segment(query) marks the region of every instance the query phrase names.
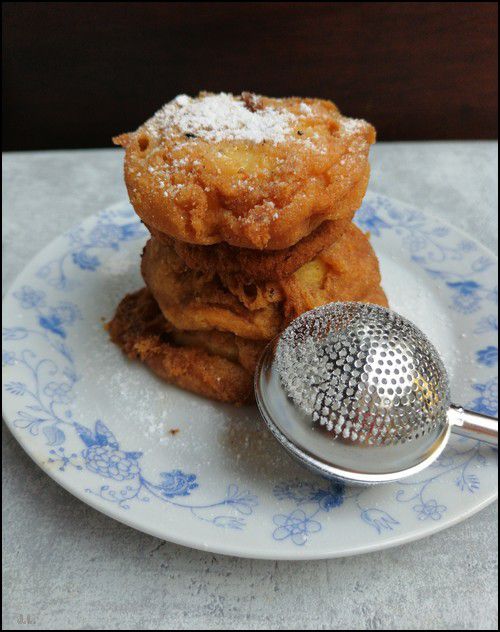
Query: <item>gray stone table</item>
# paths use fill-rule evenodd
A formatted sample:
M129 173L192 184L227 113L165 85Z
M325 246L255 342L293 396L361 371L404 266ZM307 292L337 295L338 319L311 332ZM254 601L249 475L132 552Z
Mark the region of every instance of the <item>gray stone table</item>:
M299 562L254 561L209 554L162 542L105 517L66 493L34 465L3 426L3 515L4 629L490 629L497 629L497 505L492 505L465 522L429 538L402 547L356 557L325 561ZM3 275L4 290L31 257L51 240L76 222L125 196L120 150L89 150L4 154L3 245L4 264ZM497 144L492 142L378 144L373 151L371 189L410 202L459 226L491 248L497 251Z

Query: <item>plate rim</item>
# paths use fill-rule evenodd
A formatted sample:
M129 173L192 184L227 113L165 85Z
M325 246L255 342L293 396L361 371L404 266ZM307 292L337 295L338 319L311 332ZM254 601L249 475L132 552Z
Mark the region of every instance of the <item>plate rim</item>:
M280 553L278 549L274 549L270 546L259 555L242 552L237 548L237 544L222 546L203 545L203 543L194 544L187 538L174 536L167 539L154 528L135 526L132 520L127 520L127 516L123 513L123 520L112 513L112 505L100 504L98 500L75 491L57 478L56 472L44 469L30 448L12 432L10 427L4 419L5 425L26 453L39 469L67 492L82 502L108 517L138 531L167 542L208 553L214 553L234 557L253 559L288 561L299 561L330 559L360 555L393 548L428 537L455 525L465 520L479 512L494 502L498 496L498 490L464 512L451 518L446 522L435 522L427 528L415 528L408 530L403 534L378 542L374 541L370 544L364 545L334 553L312 553L306 548L297 550L297 555L292 556L286 552Z

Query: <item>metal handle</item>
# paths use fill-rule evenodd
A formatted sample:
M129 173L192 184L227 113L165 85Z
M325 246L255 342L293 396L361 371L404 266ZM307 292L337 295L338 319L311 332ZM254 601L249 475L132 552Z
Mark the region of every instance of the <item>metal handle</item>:
M454 405L451 405L448 412L448 419L450 423L452 432L468 438L475 439L498 447L498 419L470 411Z

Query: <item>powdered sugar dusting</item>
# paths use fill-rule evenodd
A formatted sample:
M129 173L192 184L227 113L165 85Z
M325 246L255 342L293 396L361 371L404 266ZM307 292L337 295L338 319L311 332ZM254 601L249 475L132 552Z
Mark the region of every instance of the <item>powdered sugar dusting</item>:
M341 127L342 132L348 135L358 134L358 133L369 124L363 119L359 119L349 118L343 117Z
M180 95L162 107L146 125L151 132L169 136L184 135L188 138L200 138L212 142L220 142L226 140L244 140L256 143L266 142L277 143L284 142L293 132L293 126L299 118L287 110L280 110L272 107L248 108L244 99L225 93L192 98L186 95Z

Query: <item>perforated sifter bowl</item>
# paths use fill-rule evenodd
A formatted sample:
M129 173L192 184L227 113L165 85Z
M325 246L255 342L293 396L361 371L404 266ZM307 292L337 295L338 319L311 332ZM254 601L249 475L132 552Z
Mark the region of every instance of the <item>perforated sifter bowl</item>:
M448 376L441 358L426 336L412 323L389 309L360 303L332 303L301 315L264 351L256 373L255 386L256 399L261 413L269 428L284 448L305 465L323 475L360 483L388 482L416 473L434 461L444 449L451 431L492 443L497 444L498 421L450 405Z

